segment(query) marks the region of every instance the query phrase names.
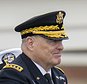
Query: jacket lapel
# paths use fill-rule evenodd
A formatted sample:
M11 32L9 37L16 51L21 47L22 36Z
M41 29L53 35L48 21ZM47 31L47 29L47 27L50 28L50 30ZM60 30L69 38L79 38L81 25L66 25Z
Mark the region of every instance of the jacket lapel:
M31 75L35 84L47 84L45 77L44 77L40 71L36 66L31 60L31 58L30 60L27 56L26 57L24 53L22 56L22 57L27 67L27 68Z
M60 73L57 69L53 67L52 70L52 76L54 83L55 84L67 84L64 74Z
M61 84L59 82L59 78L57 73L55 72L53 68L51 69L52 73L52 77L54 84Z

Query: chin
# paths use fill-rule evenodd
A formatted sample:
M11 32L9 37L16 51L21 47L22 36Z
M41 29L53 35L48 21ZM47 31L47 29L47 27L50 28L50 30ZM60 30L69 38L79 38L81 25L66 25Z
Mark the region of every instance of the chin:
M61 59L56 60L58 59L56 59L54 62L55 65L57 65L61 63Z

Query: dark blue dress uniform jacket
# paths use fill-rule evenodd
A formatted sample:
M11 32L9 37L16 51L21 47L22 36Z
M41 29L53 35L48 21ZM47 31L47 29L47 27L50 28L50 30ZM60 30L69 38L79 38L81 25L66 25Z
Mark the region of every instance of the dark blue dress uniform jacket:
M24 69L21 71L19 71L13 68L5 68L0 71L0 84L48 84L45 78L33 62L23 53L22 54L18 56L18 57L14 62L13 60L12 64L16 64L22 67ZM67 79L63 72L57 68L53 67L51 70L52 74L52 77L54 84L67 84Z

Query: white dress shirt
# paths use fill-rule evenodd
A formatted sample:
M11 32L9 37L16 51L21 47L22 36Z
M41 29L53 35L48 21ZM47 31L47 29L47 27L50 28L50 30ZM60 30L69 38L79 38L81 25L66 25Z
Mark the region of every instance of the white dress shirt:
M50 68L48 71L47 73L43 68L44 67L42 67L38 64L34 62L35 66L36 65L43 75L46 75L44 74L49 73L51 77L51 70Z

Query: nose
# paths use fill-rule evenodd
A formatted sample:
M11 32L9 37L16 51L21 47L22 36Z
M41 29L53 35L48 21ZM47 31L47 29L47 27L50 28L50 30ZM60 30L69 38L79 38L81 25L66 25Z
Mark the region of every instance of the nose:
M58 41L56 45L56 49L61 50L65 49L64 48L62 41Z

